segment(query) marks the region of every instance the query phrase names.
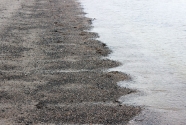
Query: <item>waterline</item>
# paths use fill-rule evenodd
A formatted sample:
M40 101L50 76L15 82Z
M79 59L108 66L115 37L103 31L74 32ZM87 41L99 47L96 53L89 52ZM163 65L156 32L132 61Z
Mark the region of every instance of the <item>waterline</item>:
M88 17L95 18L93 31L99 33L100 37L99 40L107 44L113 51L109 58L120 62L124 65L110 70L114 70L121 71L130 75L134 79L130 82L123 82L117 83L121 86L136 89L141 92L126 97L121 97L120 99L124 104L145 106L145 108L141 115L136 117L129 124L141 124L145 125L154 124L166 124L173 125L177 124L182 125L186 124L186 71L186 21L185 23L186 18L185 13L186 2L182 0L172 0L170 1L166 0L158 1L148 0L150 1L142 0L141 1L135 0L101 0L103 1L95 0L91 1L87 0L80 0L88 15ZM144 119L142 120L134 120L136 119Z

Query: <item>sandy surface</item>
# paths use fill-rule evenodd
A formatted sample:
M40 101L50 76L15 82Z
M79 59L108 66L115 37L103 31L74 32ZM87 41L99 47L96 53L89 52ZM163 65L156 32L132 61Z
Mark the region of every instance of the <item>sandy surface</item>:
M77 2L73 0L63 1L65 0L55 0L51 1L41 0L18 0L14 1L6 0L0 0L0 43L0 124L21 124L19 125L43 124L125 124L134 116L140 112L140 107L135 107L122 105L117 101L120 96L132 93L132 90L124 88L119 88L116 83L122 80L131 80L128 75L116 71L114 72L104 72L109 68L115 67L120 65L120 63L106 59L102 59L103 56L107 56L111 52L107 46L99 41L94 39L99 35L88 31L91 27L92 20L84 17L84 13Z

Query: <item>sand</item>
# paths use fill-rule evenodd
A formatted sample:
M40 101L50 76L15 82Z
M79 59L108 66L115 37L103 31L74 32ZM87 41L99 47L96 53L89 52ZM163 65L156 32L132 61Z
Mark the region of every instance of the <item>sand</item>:
M78 2L74 0L67 0L69 1L59 0L48 1L44 0L36 0L14 1L11 5L4 1L6 0L1 0L0 3L3 7L0 11L6 15L1 15L0 22L0 36L1 40L0 49L0 124L30 125L41 124L126 124L129 120L140 112L140 107L121 105L118 101L119 97L129 94L136 91L117 86L117 81L128 80L132 79L128 75L117 71L107 72L107 69L121 65L120 63L112 60L101 58L107 56L112 51L103 43L95 39L100 36L97 34L89 31L92 27L92 19L85 17L83 10Z

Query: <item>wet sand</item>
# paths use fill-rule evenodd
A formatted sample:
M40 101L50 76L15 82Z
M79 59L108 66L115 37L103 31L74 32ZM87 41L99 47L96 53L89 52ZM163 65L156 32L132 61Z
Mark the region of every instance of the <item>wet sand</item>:
M14 9L10 10L8 6L0 11L6 15L1 15L0 24L0 36L1 40L0 49L0 124L18 124L22 125L41 124L126 124L129 120L140 112L140 107L121 105L118 101L119 97L132 93L135 91L125 88L121 88L117 86L117 82L132 79L128 75L117 71L107 72L107 69L119 66L121 63L111 60L101 58L108 55L112 51L104 44L94 38L100 37L97 33L89 32L91 28L92 19L86 18L82 8L80 7L79 3L74 0L63 1L59 0L48 1L42 0L27 0L14 3Z

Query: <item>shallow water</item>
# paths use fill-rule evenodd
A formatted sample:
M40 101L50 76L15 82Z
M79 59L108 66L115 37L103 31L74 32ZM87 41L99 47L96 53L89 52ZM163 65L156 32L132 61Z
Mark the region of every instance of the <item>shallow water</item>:
M114 52L108 57L111 59L117 60L124 65L110 70L118 70L130 74L133 80L130 82L123 82L117 83L121 86L139 90L138 93L130 95L127 97L121 97L120 99L124 104L145 106L143 112L128 123L133 125L136 124L148 125L153 124L162 125L166 124L173 125L186 125L186 48L186 0L160 0L162 1L147 0L80 0L83 7L88 14L86 16L96 19L93 24L94 25L93 32L97 32L100 36L99 40L107 44Z

